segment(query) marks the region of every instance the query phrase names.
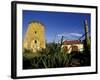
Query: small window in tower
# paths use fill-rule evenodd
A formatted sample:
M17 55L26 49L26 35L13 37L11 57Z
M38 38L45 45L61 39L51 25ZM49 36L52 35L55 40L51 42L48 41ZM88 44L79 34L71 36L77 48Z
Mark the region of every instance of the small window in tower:
M38 31L35 31L35 35L37 32Z
M37 43L37 40L35 40L35 43Z

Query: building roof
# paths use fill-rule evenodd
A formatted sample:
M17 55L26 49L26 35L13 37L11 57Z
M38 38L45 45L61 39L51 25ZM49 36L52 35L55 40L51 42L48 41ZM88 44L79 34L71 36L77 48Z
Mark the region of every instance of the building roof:
M66 40L62 43L65 45L77 44L81 44L81 41L79 40Z

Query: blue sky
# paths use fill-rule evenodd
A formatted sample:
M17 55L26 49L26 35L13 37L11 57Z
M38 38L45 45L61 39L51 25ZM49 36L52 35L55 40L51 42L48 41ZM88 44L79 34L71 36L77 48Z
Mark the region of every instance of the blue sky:
M83 35L84 33L84 20L87 19L88 21L89 29L90 31L90 25L91 15L87 13L76 13L60 12L53 12L49 11L51 12L45 11L37 11L23 10L23 32L22 30L23 34L22 32L23 37L24 37L28 27L28 24L29 22L34 20L39 21L45 25L45 31L46 41L49 42L56 41L60 40L60 39L62 35L66 37L63 38L69 40L77 39Z

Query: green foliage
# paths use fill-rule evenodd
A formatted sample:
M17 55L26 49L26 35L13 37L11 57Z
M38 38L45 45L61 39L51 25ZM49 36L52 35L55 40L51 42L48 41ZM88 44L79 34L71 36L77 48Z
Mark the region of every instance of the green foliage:
M90 65L90 60L89 62L90 56L91 55L89 55L84 52L80 53L81 52L73 52L69 54L64 52L61 52L61 51L60 47L61 48L60 44L52 43L49 44L48 43L46 49L42 49L41 51L37 51L36 53L31 52L26 50L26 52L24 49L23 56L23 69L33 69L37 68L35 69L46 68L52 68L65 67L69 67L74 66L72 65L74 64L75 67L76 66L85 66ZM73 63L75 63L79 63L78 65L76 64ZM76 61L76 62L74 61L75 59Z

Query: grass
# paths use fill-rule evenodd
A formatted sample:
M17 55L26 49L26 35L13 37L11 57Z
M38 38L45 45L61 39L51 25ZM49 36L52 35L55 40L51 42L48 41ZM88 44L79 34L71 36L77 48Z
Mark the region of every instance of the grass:
M52 68L65 67L69 67L78 66L76 67L81 66L90 66L90 53L89 51L85 52L87 51L81 52L73 52L70 54L64 53L66 52L61 51L61 45L59 44L54 43L51 43L46 45L47 46L46 49L40 50L42 51L36 51L38 52L34 53L28 50L24 50L23 55L23 69L33 69L48 68Z

